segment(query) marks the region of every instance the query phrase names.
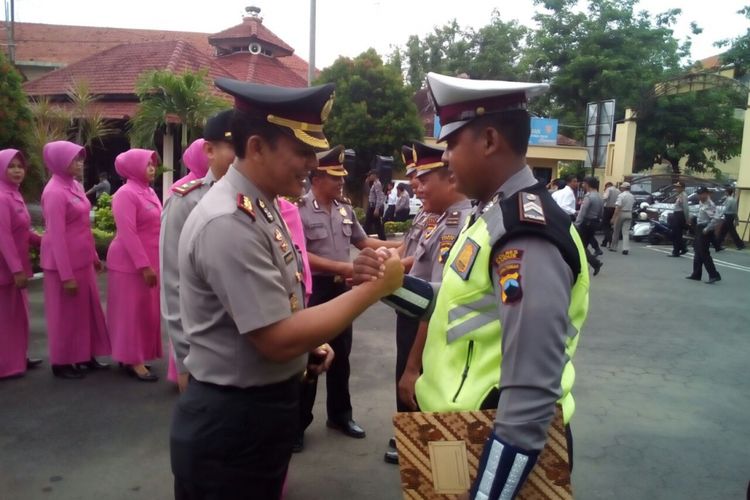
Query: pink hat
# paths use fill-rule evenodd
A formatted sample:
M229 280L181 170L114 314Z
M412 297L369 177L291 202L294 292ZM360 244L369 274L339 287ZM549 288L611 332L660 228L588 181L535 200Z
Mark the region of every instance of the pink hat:
M203 147L205 140L201 138L193 142L184 152L182 158L183 163L190 172L198 178L202 178L206 176L209 166L209 160L204 152Z
M67 141L54 141L45 145L43 149L43 157L45 165L52 174L67 177L72 177L67 172L69 167L75 158L81 154L85 156L85 148L77 144Z
M115 160L115 170L123 179L133 180L142 182L146 182L146 171L149 161L154 160L154 164L159 160L156 152L152 150L140 149L131 149L118 155Z

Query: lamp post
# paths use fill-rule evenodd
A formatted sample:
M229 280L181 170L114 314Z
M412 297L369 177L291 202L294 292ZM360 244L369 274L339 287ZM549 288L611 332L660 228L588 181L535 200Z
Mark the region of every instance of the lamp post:
M309 50L308 73L308 86L311 86L315 76L315 46L316 14L316 0L310 0L310 31Z

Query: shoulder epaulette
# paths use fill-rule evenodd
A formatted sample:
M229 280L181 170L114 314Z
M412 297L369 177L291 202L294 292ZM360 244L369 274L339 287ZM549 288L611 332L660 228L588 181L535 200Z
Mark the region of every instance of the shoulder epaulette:
M525 222L546 225L546 219L541 202L538 196L532 193L526 192L520 192L518 196L519 210L519 217L521 222Z
M203 185L203 179L195 179L179 186L175 186L170 189L179 196L184 196L189 193Z
M448 216L446 219L446 226L451 227L455 227L456 225L457 227L460 222L460 212L458 211L452 211Z
M240 193L238 195L237 204L238 208L247 214L255 221L256 219L256 214L252 202L251 198Z

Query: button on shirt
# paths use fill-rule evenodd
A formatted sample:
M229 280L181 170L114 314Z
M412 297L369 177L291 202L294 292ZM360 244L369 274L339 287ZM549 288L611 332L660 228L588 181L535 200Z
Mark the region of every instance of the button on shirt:
M209 190L188 217L179 240L180 306L183 327L189 338L190 350L185 362L188 371L198 380L220 385L243 387L262 386L286 380L304 370L307 356L302 355L284 363L270 361L258 352L247 337L257 330L287 318L304 303L301 281L301 261L276 205L265 197L260 190L233 166L226 175ZM240 194L248 197L251 205L245 204L245 210L238 207Z
M562 189L552 193L552 197L563 210L566 214L571 215L575 215L576 211L576 198L575 194L570 186L566 186Z
M299 207L300 216L303 222L307 251L320 257L340 262L349 262L350 246L364 240L367 236L358 221L350 205L335 201L330 206L330 213L316 200L312 190L303 197ZM312 273L317 276L326 273Z

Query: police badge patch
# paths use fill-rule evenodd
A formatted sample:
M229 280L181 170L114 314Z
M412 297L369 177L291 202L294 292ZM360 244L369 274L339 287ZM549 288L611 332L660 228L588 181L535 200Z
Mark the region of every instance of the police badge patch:
M522 222L527 222L545 225L546 223L546 219L541 202L538 196L532 193L520 192L518 197L519 203L519 217Z
M470 238L467 238L465 242L452 262L450 266L463 280L467 280L479 252L480 246Z

